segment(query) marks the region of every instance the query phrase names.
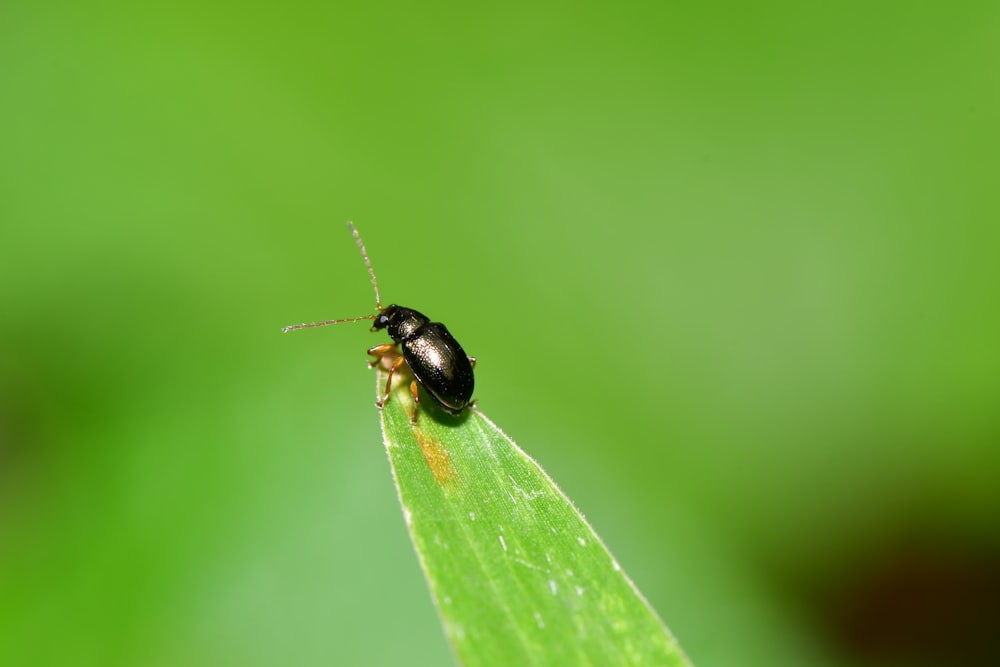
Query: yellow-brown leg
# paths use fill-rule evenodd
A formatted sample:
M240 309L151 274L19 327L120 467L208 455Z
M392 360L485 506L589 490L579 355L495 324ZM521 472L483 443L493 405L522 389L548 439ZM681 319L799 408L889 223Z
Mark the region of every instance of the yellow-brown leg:
M388 343L375 346L366 351L368 355L375 357L375 359L369 362L369 366L373 368L384 359L382 358L394 354L398 354L397 344L393 343Z
M384 396L376 402L377 407L382 408L389 396L391 389L392 376L399 367L405 362L404 357L400 355L400 356L396 358L389 369L388 374L387 383L386 381Z
M376 405L381 408L388 397L391 386L392 375L399 366L403 359L399 352L395 343L387 343L374 346L367 351L367 354L375 358L367 363L371 369L380 364L389 373L386 385L385 394L382 398L377 401Z

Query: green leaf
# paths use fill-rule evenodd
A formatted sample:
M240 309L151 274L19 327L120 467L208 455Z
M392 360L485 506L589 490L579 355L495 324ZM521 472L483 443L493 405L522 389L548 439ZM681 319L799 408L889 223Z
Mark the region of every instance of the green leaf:
M585 519L542 469L480 411L473 409L454 419L422 400L417 425L410 423L414 405L408 391L395 389L381 412L383 434L406 522L451 645L459 663L466 666L589 665L604 667L619 665L691 666L674 638L623 571ZM379 388L386 378L379 371Z

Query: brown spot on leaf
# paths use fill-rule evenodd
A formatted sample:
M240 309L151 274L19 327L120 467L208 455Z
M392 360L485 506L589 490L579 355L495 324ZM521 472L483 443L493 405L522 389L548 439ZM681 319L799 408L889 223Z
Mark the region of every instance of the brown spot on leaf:
M436 481L442 485L452 481L455 475L448 453L441 444L429 437L419 428L413 428L423 455Z

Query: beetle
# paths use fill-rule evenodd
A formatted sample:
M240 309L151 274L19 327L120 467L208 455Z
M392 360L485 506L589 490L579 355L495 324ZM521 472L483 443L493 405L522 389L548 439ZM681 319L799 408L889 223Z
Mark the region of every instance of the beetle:
M382 307L377 280L366 250L357 230L350 221L347 225L353 236L367 268L375 294L377 313L366 316L292 325L282 328L283 332L349 322L373 320L372 332L385 329L393 342L373 346L366 353L375 358L368 363L371 368L381 364L389 371L384 393L375 404L381 409L389 397L393 375L405 365L414 377L409 387L416 405L411 420L416 424L420 401L418 384L423 387L435 403L448 413L457 417L468 406L474 403L471 399L474 388L474 367L476 359L467 355L443 323L435 322L416 310L394 304Z

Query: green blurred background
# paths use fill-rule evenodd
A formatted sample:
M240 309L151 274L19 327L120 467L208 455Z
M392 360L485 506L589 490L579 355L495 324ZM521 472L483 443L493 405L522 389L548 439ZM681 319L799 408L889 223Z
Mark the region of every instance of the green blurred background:
M401 519L378 429L364 349L383 340L362 324L280 335L282 324L371 313L369 280L344 223L353 219L364 236L386 298L442 319L476 357L479 406L544 466L578 504L699 666L997 664L995 630L1000 594L1000 269L1000 7L995 3L535 4L5 2L0 19L0 665L443 665L451 659Z

